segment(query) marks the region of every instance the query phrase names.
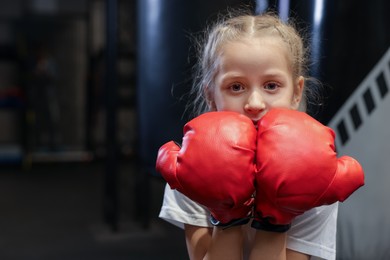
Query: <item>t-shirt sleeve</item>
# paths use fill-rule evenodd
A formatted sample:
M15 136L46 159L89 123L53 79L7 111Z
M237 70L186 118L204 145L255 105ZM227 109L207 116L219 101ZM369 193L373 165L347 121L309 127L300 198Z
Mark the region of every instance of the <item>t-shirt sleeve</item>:
M211 227L211 223L209 221L209 211L203 206L193 201L178 191L170 188L168 184L165 187L165 188L162 206L159 215L160 218L170 223L183 229L184 228L184 224L188 224L203 227Z
M332 260L336 259L336 237L337 225L338 203L314 208L295 218L288 233L287 247L292 250L312 255L312 260L317 259L323 259Z

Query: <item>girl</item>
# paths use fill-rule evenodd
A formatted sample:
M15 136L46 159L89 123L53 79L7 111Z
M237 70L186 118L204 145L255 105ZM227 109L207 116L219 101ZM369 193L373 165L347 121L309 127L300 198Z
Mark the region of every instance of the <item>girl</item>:
M198 114L208 111L234 111L247 116L255 122L271 109L277 107L304 110L308 102L312 102L309 94L313 92L305 88L305 59L306 54L302 39L293 25L284 23L271 13L257 16L251 15L233 16L218 22L210 30L200 51L200 57L193 91L196 95L194 106ZM211 226L207 209L167 186L160 215L163 219L180 227L184 228L187 246L190 259L241 259L241 254L246 259L335 259L337 204L315 208L296 218L287 233L257 231L247 225L233 227L226 229Z

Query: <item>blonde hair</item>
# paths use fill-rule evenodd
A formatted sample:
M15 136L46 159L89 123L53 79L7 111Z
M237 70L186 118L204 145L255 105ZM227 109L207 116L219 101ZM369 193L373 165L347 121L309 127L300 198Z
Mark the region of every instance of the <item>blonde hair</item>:
M290 55L290 66L294 79L300 76L306 77L306 60L307 52L304 46L303 38L299 33L294 24L281 21L274 13L268 13L260 15L244 14L238 15L230 14L219 20L212 26L205 31L205 35L198 45L198 62L195 68L195 74L193 86L191 93L194 97L191 104L193 107L193 113L197 115L210 110L209 103L213 100L208 100L211 98L206 91L214 87L214 79L217 72L217 58L226 43L239 40L243 38L271 36L279 37L285 45ZM306 98L304 90L304 100Z

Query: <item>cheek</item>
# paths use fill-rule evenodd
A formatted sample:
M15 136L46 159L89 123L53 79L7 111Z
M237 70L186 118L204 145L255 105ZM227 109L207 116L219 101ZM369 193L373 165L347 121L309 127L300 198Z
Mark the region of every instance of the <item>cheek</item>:
M269 97L266 101L269 108L279 107L281 108L294 109L295 105L293 96L291 94L287 93L283 93L283 94Z
M221 110L221 107L223 107L223 99L220 92L218 91L214 91L213 96L212 102L214 107L214 110L218 110L217 111Z
M241 104L240 104L239 100L238 100L234 98L223 96L222 95L215 98L215 106L217 111L228 111L241 112L242 108Z
M229 102L226 102L226 100L222 98L217 98L214 103L215 105L215 109L218 111L229 110Z

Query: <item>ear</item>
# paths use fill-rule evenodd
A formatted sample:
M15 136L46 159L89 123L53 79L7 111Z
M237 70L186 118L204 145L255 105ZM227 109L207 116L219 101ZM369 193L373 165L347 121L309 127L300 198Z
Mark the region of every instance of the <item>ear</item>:
M301 101L302 103L303 89L304 91L305 80L303 76L299 76L296 81L294 85L294 94L292 102L292 108L294 109L298 109L300 106Z

